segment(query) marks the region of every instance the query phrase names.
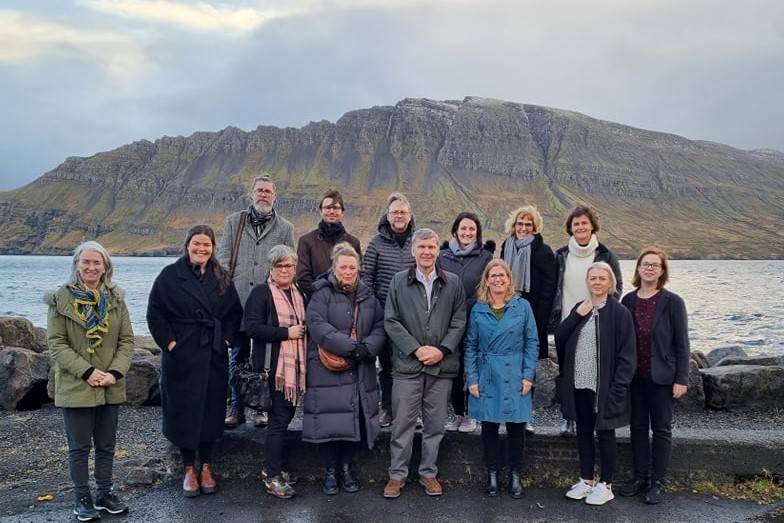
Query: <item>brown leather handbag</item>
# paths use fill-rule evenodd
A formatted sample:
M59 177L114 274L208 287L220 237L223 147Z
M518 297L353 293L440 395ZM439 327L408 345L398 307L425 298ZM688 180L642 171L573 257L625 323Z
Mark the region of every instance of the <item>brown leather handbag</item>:
M342 372L351 368L351 365L348 360L344 357L331 352L320 345L317 345L317 350L319 359L323 366L329 370L335 372ZM356 304L354 310L354 314L350 336L353 340L357 341L358 304Z

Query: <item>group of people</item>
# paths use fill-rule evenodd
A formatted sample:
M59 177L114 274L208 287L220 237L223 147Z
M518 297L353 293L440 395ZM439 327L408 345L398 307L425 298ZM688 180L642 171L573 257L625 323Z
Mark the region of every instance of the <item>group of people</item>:
M151 289L147 312L148 329L162 350L161 391L164 436L180 449L184 473L182 488L185 497L214 493L218 487L212 465L214 444L224 430L245 422L243 399L228 379L246 359L272 390L270 412L255 414L254 425L267 425L263 480L266 492L283 500L294 496L296 478L288 469L284 441L297 406L304 410L302 440L317 444L324 466L322 489L327 496L362 488L352 465L363 445L373 449L380 428L391 426L389 479L382 493L387 498L399 497L408 477L415 431L422 426L419 482L429 496L442 495L437 464L440 444L447 430L473 431L480 423L487 496L498 496L500 469L507 467L506 491L515 499L523 496L522 475L526 431L530 432L537 359L549 357L548 333L554 333L559 366L558 393L564 420L562 434L576 433L581 478L565 495L596 506L611 500L616 451L615 429L631 424L634 476L619 489L623 496L644 493L646 503L661 502L670 457L673 404L687 389L689 347L684 300L664 288L669 276L667 255L657 247L645 248L638 258L632 283L635 289L619 301L623 285L617 256L598 240L599 222L593 209L576 206L565 220L568 244L554 252L544 241L542 217L534 205L523 206L510 214L499 258L493 259L495 243L483 240L481 219L470 211L458 214L443 245L434 230L416 227L410 203L402 193L391 193L376 233L362 254L359 241L343 228L344 202L341 193L330 189L320 200L318 228L300 237L295 251L293 225L275 211L276 187L272 178L263 174L250 185L251 206L228 217L219 243L209 225L195 225L186 236L183 256L160 272ZM110 254L94 241L76 248L70 280L49 297L48 337L55 364L55 404L63 409L69 449L69 464L77 499L74 512L82 522L100 517L99 509L118 514L128 509L110 488L118 405L125 401L125 382L133 349L133 336L123 295L113 281ZM93 502L88 483L87 457L95 445L97 496ZM599 441L600 475L594 482L594 433ZM499 448L499 428L506 424L506 452Z

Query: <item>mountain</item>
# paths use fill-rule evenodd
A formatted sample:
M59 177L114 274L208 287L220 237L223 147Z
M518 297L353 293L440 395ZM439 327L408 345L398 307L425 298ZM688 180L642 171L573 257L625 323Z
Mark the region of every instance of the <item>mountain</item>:
M97 239L116 254L158 254L179 252L186 230L195 223L210 223L220 233L226 215L247 205L246 185L258 172L269 171L278 180L278 212L294 221L298 235L316 226L319 195L330 185L343 191L347 205L346 227L366 242L372 235L389 191L400 190L410 197L418 226L429 226L446 237L455 214L465 209L477 212L483 220L486 238L500 239L507 214L521 204L535 203L544 215L544 238L555 248L565 243L563 221L571 206L581 202L598 209L601 219L600 239L623 257L634 257L641 246L656 243L678 258L784 258L784 154L770 149L744 151L724 145L630 127L563 110L467 96L463 101L405 99L392 106L380 106L348 112L336 122L313 122L299 129L262 126L248 133L232 126L218 132L198 132L188 137L164 137L152 142L143 140L86 158L72 157L27 186L0 194L0 254L66 254L83 239Z

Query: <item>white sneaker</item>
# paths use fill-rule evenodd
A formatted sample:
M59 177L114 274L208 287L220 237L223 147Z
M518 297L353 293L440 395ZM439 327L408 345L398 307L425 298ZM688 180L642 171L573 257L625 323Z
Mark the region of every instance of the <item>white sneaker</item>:
M478 424L476 420L468 416L464 416L457 430L462 433L472 433L476 431L478 427Z
M457 431L460 425L463 418L461 415L450 414L447 419L445 426L445 431L453 432Z
M568 492L567 490L566 497L571 499L580 500L587 498L592 491L593 486L580 479L577 483L572 486Z
M602 505L615 498L612 492L611 486L603 482L597 482L591 490L589 495L585 499L585 503L591 505Z
M527 422L525 426L525 431L527 435L534 435L535 433L535 429L532 423L531 422Z

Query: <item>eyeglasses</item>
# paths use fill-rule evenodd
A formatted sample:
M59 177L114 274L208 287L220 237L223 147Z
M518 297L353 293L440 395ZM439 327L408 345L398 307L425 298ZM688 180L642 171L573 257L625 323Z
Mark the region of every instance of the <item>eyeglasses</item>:
M644 269L660 269L663 265L659 263L652 263L644 262L639 265Z
M411 213L408 211L400 210L396 210L398 211L388 211L389 216L390 215L397 216L405 216Z
M321 210L338 211L343 210L343 207L338 205L328 205L321 208L323 209Z
M504 274L492 274L487 276L488 280L497 279L506 279L508 275Z
M515 222L515 226L527 228L533 228L534 226L534 224L530 222Z
M270 194L274 194L274 190L258 188L259 189L254 189L253 193Z
M281 270L285 269L290 271L290 270L294 269L295 265L293 264L277 264L273 265L273 268Z

